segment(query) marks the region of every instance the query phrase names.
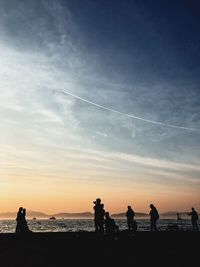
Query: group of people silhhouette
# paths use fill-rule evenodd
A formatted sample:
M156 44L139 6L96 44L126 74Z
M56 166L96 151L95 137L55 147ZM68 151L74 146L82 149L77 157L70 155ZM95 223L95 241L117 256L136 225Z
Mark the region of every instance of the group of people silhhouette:
M108 234L114 233L119 230L119 227L115 224L115 220L110 217L109 212L105 212L104 205L105 204L101 203L101 199L97 197L96 201L92 202L95 204L93 208L94 208L94 216L95 232L98 233L104 233L104 231Z
M20 207L18 211L16 220L17 222L16 229L16 233L29 233L31 232L28 227L26 219L26 209L22 207Z
M94 218L95 232L98 233L102 233L111 234L115 233L119 231L119 227L116 224L114 219L110 217L110 216L109 212L106 212L104 208L104 204L102 203L100 198L97 198L93 203L95 204L93 208L94 210ZM26 209L22 207L20 207L17 213L17 217L16 219L17 223L16 228L16 233L29 233L31 232L28 227L26 219ZM131 232L136 232L137 230L137 222L134 220L135 214L134 210L132 209L130 205L129 205L126 212L127 224L128 230ZM157 223L159 219L159 214L156 208L153 204L150 204L150 210L149 214L150 218L150 229L153 233L154 232L158 231L157 227ZM194 231L199 231L198 225L198 221L199 219L197 211L192 207L191 209L192 211L187 214L191 216L191 220L192 226ZM177 213L177 221L180 222L181 218L179 213Z
M109 212L105 212L104 205L105 204L101 203L101 199L97 198L93 203L95 204L93 208L94 208L94 216L95 232L100 233L114 233L119 231L119 227L116 224L114 219L110 217ZM131 207L132 206L128 205L126 213L128 230L133 232L137 231L137 223L134 219L135 213ZM153 204L150 205L151 210L150 213L151 231L157 231L157 229L156 225L159 218L159 215L157 210Z
M116 224L114 219L110 217L109 212L105 212L104 205L105 204L101 203L101 199L97 198L93 203L95 204L93 208L94 208L94 216L95 232L100 233L114 233L119 231L119 227ZM157 208L152 204L150 204L150 210L149 214L150 218L150 229L153 233L158 231L157 227L157 223L159 219L159 214ZM137 230L137 222L134 220L135 214L134 210L132 209L130 205L128 205L126 213L128 230L132 232L138 231ZM193 207L191 212L187 214L190 215L193 228L194 231L198 231L198 222L199 218L197 213ZM178 219L180 222L180 216L178 213Z

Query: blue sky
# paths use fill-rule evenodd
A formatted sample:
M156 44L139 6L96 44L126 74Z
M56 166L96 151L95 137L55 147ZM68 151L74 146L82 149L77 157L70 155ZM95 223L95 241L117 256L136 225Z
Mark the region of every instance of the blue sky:
M199 161L200 155L200 39L200 30L199 3L195 1L98 1L83 0L55 1L12 1L2 0L0 4L0 61L1 65L0 76L0 109L1 123L0 127L1 159L0 182L4 193L1 199L8 199L15 190L15 196L33 207L34 199L26 196L27 189L32 186L34 195L42 195L59 199L55 210L62 206L60 196L68 195L70 189L76 202L77 184L83 186L85 194L93 198L100 194L109 202L109 192L113 191L113 197L120 208L119 196L124 194L124 202L134 202L134 196L144 191L141 202L147 203L151 200L160 201L162 210L167 208L168 199L177 197L177 207L182 208L182 198L187 204L199 207L200 173ZM150 122L127 117L126 113L141 118ZM56 182L59 193L55 194L53 188ZM111 111L96 106L86 101L105 107ZM138 200L138 209L145 209ZM84 202L84 193L82 201L86 207L90 200ZM176 208L171 204L168 208ZM13 207L14 199L9 208ZM78 205L73 208L80 209Z

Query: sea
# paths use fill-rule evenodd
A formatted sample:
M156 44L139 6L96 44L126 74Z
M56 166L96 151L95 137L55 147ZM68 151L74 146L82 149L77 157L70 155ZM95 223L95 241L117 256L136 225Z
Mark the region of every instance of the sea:
M80 231L94 232L94 223L93 219L28 219L27 221L29 229L34 232L82 232ZM187 219L183 219L180 221L173 219L160 219L157 225L159 230L161 231L179 229L177 230L192 231L191 221ZM0 233L14 233L16 226L16 219L2 219L0 222ZM137 231L150 231L150 224L149 219L136 219L137 224L138 228ZM119 230L127 230L127 224L126 219L115 219L116 224L119 226Z

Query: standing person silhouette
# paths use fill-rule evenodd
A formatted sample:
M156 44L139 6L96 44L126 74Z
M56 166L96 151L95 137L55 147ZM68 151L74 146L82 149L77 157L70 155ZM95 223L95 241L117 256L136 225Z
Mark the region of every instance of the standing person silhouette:
M30 232L30 231L27 224L26 217L26 210L24 207L23 209L22 216L23 214L22 219L22 231L25 233Z
M150 204L150 209L151 209L149 214L150 216L150 221L151 231L158 231L157 228L157 222L159 218L159 216L158 212L156 208L153 204Z
M17 215L16 219L17 223L15 232L18 233L22 232L23 222L23 207L20 207L17 213Z
M193 207L191 208L192 212L190 212L187 214L191 216L191 220L192 226L194 231L199 231L197 221L198 223L199 218L198 214L194 208Z
M177 220L178 222L182 220L180 214L179 213L175 214L177 215Z
M181 226L182 228L182 220L181 216L179 212L177 212L176 216L177 214L177 227Z
M16 220L17 222L16 229L16 233L21 233L19 234L31 232L28 227L26 219L26 209L22 207L20 207L18 211Z
M131 207L132 206L128 206L127 209L126 215L127 219L128 230L130 231L133 230L131 231L135 230L134 223L134 219L135 213Z
M94 220L95 228L95 232L99 233L103 233L104 231L104 225L103 227L104 221L104 214L105 216L104 204L101 203L101 199L99 198L97 198L96 201L92 202L96 205L92 208L94 208Z

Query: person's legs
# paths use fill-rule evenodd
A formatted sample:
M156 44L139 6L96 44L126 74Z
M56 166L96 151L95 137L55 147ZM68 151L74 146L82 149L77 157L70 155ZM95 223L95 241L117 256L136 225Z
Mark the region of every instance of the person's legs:
M132 219L130 222L130 228L133 232L134 228L134 221Z
M192 223L193 229L194 231L198 231L198 229L199 231L198 226L196 221L193 221Z
M131 229L131 224L129 218L127 221L128 227L129 232Z
M155 221L154 224L154 231L158 231L157 228L157 221Z
M104 233L104 230L103 221L100 221L99 225L99 229L100 233Z
M17 222L15 233L16 232L17 234L19 231L19 226Z
M95 232L98 232L98 220L96 219L94 220L95 228Z
M157 227L156 222L157 224L156 220L151 220L151 231L157 231Z
M151 232L154 230L153 221L151 220L150 224Z

